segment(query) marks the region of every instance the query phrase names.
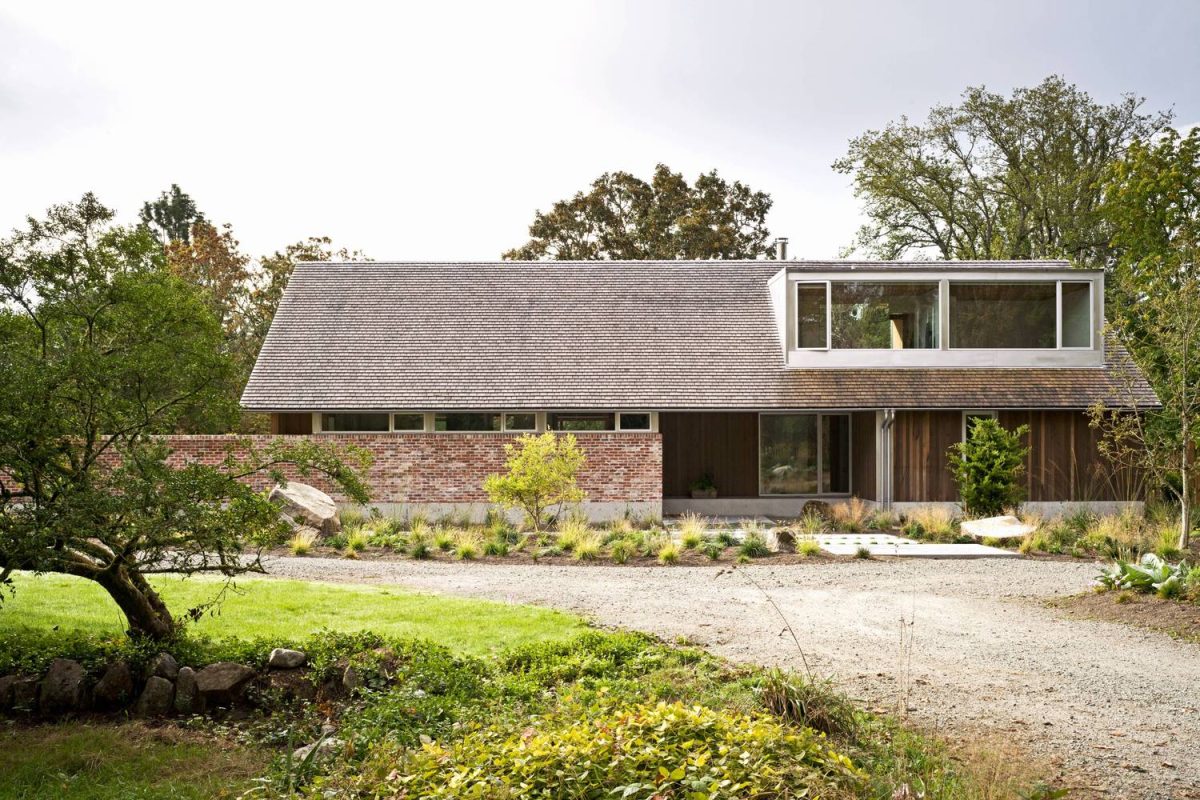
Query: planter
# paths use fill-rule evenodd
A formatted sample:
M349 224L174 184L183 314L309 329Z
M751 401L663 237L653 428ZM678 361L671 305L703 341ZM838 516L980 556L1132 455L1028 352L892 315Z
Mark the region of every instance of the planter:
M707 489L691 489L691 499L715 499L717 496L717 491L714 487Z

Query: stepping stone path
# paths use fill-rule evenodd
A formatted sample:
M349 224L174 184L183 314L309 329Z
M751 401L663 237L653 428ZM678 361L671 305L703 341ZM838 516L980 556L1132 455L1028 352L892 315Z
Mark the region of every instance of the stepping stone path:
M824 551L838 555L856 555L860 548L866 548L872 556L952 559L957 558L1014 558L1021 557L1016 552L978 544L947 544L918 542L910 539L889 534L873 533L857 534L822 534L814 537Z

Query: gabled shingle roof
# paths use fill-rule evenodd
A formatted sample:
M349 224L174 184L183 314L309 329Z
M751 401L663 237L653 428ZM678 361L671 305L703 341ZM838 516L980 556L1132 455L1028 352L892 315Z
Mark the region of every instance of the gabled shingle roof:
M960 369L786 370L768 296L767 281L782 265L769 261L676 262L310 263L297 265L243 396L243 405L250 410L489 409L644 409L1008 407L1083 408L1095 402L1120 403L1128 394L1119 368ZM883 264L872 262L787 262L790 269L938 268L939 264ZM954 268L1059 269L1065 262L963 263ZM1157 402L1150 388L1138 373L1132 382L1141 404ZM1119 361L1124 351L1110 347L1110 361Z

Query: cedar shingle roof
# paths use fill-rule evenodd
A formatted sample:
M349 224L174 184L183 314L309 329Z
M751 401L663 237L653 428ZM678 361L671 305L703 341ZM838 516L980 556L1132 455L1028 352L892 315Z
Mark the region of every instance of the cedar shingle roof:
M242 398L243 406L250 410L524 409L951 408L1083 408L1095 402L1118 403L1128 394L1119 368L960 369L785 369L766 285L781 263L768 261L409 263L298 264ZM788 262L789 269L1059 269L1065 262L886 263L870 262ZM1134 372L1133 383L1141 404L1158 402L1144 378ZM1109 362L1121 361L1124 351L1109 346Z

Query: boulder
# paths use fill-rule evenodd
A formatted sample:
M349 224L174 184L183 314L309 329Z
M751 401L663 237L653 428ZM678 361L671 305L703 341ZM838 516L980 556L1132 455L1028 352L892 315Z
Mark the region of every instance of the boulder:
M48 670L41 682L39 701L39 709L44 715L79 710L85 706L87 696L86 673L82 665L73 660L57 658L52 661Z
M326 536L336 534L341 528L337 513L337 506L330 496L312 486L296 482L288 482L286 486L276 484L269 496L270 500L280 506L281 515L296 527L308 526L316 529Z
M173 707L175 688L171 681L156 675L152 675L148 679L145 687L134 704L133 710L134 716L145 717L160 717L169 714Z
M179 714L190 714L197 710L197 701L198 695L196 671L189 667L183 667L179 669L175 685L174 708Z
M312 759L314 763L323 760L336 752L345 745L342 740L332 736L328 736L310 744L298 748L292 753L293 762L303 762L311 753L316 752Z
M16 675L7 675L5 676L0 676L0 711L7 711L11 709L13 705L13 686L20 678Z
M961 532L976 539L995 538L993 539L1009 539L1022 538L1036 530L1036 526L1022 522L1016 517L1006 515L988 518L962 521L960 525Z
M168 653L163 652L159 654L151 666L150 674L172 681L176 680L180 668L175 658Z
M769 547L772 551L786 553L794 553L796 550L796 538L794 532L788 528L777 528L768 532L766 537Z
M133 696L134 688L132 672L127 662L123 661L116 661L109 665L93 689L93 697L95 706L102 710L111 710L121 708L128 704Z
M274 648L269 655L268 663L268 667L275 669L292 669L300 667L306 663L307 657L304 652L285 648Z
M353 666L347 666L344 671L342 681L342 685L346 690L353 691L363 685L363 680L359 671Z
M11 688L12 694L12 704L11 708L15 711L31 712L35 710L37 706L40 682L37 678L29 677L20 677L14 681Z
M255 671L247 666L231 662L218 662L202 668L196 675L196 685L197 693L203 707L207 708L214 705L223 706L232 705L241 695L246 686L255 675Z

